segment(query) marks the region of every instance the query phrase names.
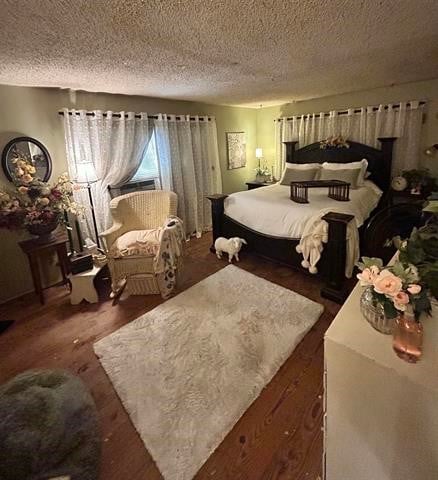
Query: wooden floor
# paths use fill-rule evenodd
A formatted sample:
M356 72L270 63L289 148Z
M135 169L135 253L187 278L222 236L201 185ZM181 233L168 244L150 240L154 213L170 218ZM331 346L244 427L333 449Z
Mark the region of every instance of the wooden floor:
M315 278L243 253L239 266L259 276L295 291L325 305L325 312L271 382L240 420L196 476L196 480L286 480L315 480L321 473L322 438L323 336L340 306L319 297L320 282ZM103 437L102 480L157 480L162 478L131 423L102 367L93 352L92 344L161 303L160 296L128 297L115 306L109 301L105 290L101 291L102 300L99 304L72 306L69 302L68 291L62 286L47 291L48 300L46 306L41 306L33 294L0 306L0 319L13 319L17 322L0 337L0 384L28 368L63 367L80 376L90 389L99 410ZM225 260L221 261L209 252L210 236L206 235L201 239L189 242L180 289L185 289L227 265Z

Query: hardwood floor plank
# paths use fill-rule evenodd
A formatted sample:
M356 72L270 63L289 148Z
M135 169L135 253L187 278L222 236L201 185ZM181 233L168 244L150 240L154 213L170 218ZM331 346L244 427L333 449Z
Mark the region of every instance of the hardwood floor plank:
M315 480L321 473L322 439L322 406L323 336L340 306L319 297L320 283L318 279L243 253L239 266L252 273L297 292L324 305L325 310L321 318L301 342L270 383L234 427L196 476L196 480ZM47 291L47 303L42 307L35 296L30 294L0 306L0 319L15 319L15 324L0 337L0 383L29 368L65 368L80 376L91 391L99 412L103 443L101 480L162 480L161 475L134 428L115 391L93 351L92 344L163 302L159 296L130 297L123 299L114 307L108 299L108 288L101 288L101 303L93 305L83 304L72 306L69 302L68 290L62 286ZM181 273L179 290L184 290L227 265L226 261L217 259L209 250L211 235L187 243L185 265Z

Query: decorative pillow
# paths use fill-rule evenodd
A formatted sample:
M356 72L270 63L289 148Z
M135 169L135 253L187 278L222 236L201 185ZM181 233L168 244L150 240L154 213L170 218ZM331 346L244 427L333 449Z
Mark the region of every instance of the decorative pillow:
M285 168L281 179L279 184L289 186L291 182L298 181L307 181L316 179L317 174L320 170L320 167L315 167L315 164L306 164L313 166L310 168L296 168L289 166Z
M160 236L162 229L158 228L159 229L145 230L138 230L130 231L120 236L113 244L110 250L110 255L116 258L131 256L155 256L159 249L160 243Z
M366 177L368 162L366 159L362 159L361 161L345 163L335 163L325 162L321 165L323 169L334 170L342 170L355 169L360 168L361 172L357 180L357 187L363 186Z
M354 189L358 188L358 179L361 174L361 168L357 168L355 169L338 169L334 170L326 169L321 169L319 175L318 180L339 180L344 181L350 183L350 188Z

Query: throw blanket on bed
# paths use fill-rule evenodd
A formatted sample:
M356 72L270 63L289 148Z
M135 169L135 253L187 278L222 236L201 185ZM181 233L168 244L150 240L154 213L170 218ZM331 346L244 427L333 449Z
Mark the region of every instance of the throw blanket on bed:
M316 265L320 259L323 248L323 244L328 242L328 223L321 218L329 212L338 211L333 208L328 208L322 210L310 218L305 224L299 245L295 249L304 256L301 265L309 270L309 272L314 274L318 272ZM360 255L359 246L359 235L357 226L354 220L347 224L347 246L345 272L346 278L351 278L354 266L359 259Z
M165 221L165 226L160 229L159 244L159 248L157 253L154 258L154 270L157 275L158 284L163 298L168 298L175 287L176 283L176 274L183 252L183 247L185 240L185 233L182 220L175 216L171 216Z

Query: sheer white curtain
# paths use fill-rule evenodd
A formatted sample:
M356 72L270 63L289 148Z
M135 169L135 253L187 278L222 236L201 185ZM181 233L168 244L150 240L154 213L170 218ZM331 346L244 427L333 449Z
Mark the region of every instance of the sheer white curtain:
M187 233L199 236L205 231L211 229L211 214L209 202L206 198L207 194L222 192L222 186L218 150L216 123L214 117L180 116L160 114L154 122L157 151L159 162L162 188L172 190L178 194L178 214L183 219Z
M92 162L99 180L92 185L92 191L98 230L103 231L111 225L111 218L109 208L110 197L108 191L108 185L116 186L130 180L134 175L139 167L153 131L153 124L148 121L147 113L135 114L131 112L118 112L117 117L110 111L104 113L98 109L90 115L84 110L69 110L65 108L63 117L67 158L70 176L74 179L84 162ZM85 229L87 234L93 237L92 233L90 211L87 211ZM76 193L81 203L88 205L88 197L87 192L82 190Z
M392 168L393 174L399 174L402 170L416 168L419 162L423 107L417 100L408 102L400 102L399 107L394 108L393 104L385 105L361 107L358 113L352 108L348 109L347 114L340 115L336 110L330 111L328 115L324 112L283 118L276 122L276 159L275 164L276 176L279 177L284 167L285 157L285 149L282 141L298 140L300 148L306 145L323 140L330 136L341 135L347 139L380 148L379 137L397 137L395 144Z

